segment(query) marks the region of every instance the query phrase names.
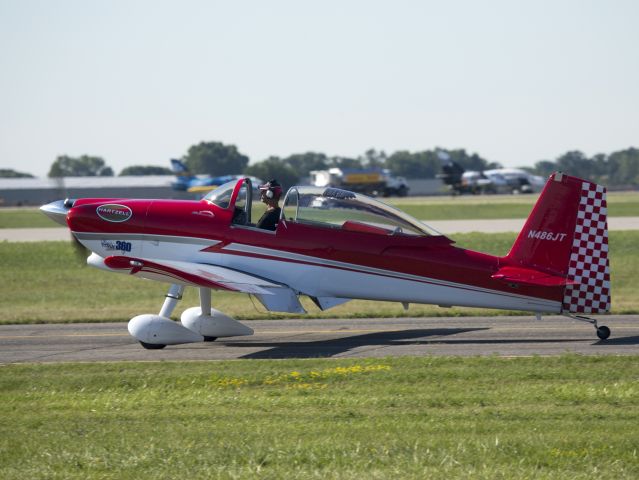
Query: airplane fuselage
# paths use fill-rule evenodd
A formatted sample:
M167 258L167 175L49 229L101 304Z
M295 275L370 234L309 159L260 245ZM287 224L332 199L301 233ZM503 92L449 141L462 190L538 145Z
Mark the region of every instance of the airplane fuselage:
M191 262L221 266L288 285L295 285L296 293L323 298L359 299L507 309L542 312L561 312L562 289L554 286L510 284L491 277L503 266L503 258L456 247L446 236L386 235L340 228L320 228L302 223L282 220L274 232L231 223L233 211L204 201L97 199L77 200L67 217L69 227L84 245L104 259L113 256Z

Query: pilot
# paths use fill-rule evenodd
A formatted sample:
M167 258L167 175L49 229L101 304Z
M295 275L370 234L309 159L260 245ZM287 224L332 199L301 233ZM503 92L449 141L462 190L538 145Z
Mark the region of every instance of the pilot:
M270 230L275 230L280 217L281 209L279 206L279 202L282 192L282 187L276 179L273 179L258 187L261 193L261 201L267 205L267 209L257 223L257 227L260 228Z

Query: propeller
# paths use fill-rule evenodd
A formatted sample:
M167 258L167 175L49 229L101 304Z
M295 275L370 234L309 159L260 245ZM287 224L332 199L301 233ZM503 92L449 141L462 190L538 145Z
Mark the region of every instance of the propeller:
M83 245L75 236L73 233L70 233L71 239L71 243L73 250L75 258L80 262L86 266L87 257L91 254L90 250Z
M67 223L66 219L69 211L74 205L76 200L68 198L67 199L57 201L41 206L40 209L44 214L57 223L66 227L67 227ZM86 264L86 260L90 253L90 252L71 232L70 234L71 243L74 252L74 256L84 264Z

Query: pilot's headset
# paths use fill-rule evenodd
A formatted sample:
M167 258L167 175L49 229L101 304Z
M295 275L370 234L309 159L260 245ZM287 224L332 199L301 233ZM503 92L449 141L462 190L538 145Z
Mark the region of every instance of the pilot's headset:
M282 188L278 181L273 179L268 182L264 184L259 186L259 189L264 192L266 198L271 199L280 197L282 192Z

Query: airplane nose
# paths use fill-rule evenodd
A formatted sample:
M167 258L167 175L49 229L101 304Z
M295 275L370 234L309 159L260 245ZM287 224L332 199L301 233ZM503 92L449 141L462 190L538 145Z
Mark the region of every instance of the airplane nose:
M66 217L68 212L73 205L76 200L70 199L56 201L42 206L41 205L40 209L45 215L54 221L64 226L67 226Z

